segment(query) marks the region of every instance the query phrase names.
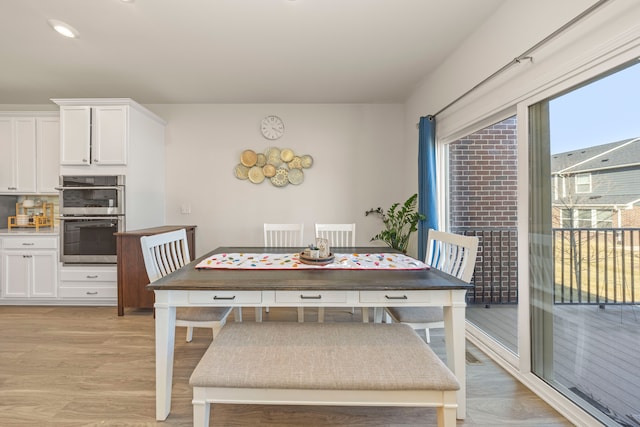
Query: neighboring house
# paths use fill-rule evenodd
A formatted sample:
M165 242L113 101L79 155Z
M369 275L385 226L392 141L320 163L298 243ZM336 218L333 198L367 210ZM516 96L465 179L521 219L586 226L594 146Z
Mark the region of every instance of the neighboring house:
M552 183L553 223L554 227L569 228L607 228L640 227L640 137L615 142L552 155L551 167Z

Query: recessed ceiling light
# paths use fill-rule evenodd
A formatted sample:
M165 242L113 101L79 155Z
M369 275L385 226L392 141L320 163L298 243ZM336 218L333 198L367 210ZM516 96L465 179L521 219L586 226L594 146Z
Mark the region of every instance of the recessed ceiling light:
M66 37L73 38L77 38L79 35L78 31L71 26L63 22L58 20L51 19L47 21L52 28L57 32L62 35Z

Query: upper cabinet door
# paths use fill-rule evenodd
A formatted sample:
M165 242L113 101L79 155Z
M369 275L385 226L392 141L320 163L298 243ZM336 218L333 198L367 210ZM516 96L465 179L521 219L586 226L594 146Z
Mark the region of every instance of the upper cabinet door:
M16 166L17 190L22 193L36 193L36 129L35 118L31 117L15 118L15 140L17 157L16 158Z
M16 169L16 156L13 132L13 118L0 118L0 151L2 154L0 157L0 192L2 193L15 191L17 189L15 169Z
M60 161L61 165L90 165L91 129L91 108L87 106L62 106L60 109L60 132L61 138Z
M92 158L91 162L96 165L127 165L128 128L128 106L100 106L93 108L93 116L92 123L93 129L92 138Z
M58 185L59 169L60 137L59 117L44 117L36 119L37 139L37 188L39 193L57 193L56 186Z
M0 164L0 193L6 194L19 193L34 193L36 189L36 144L35 121L34 117L9 117L0 119Z

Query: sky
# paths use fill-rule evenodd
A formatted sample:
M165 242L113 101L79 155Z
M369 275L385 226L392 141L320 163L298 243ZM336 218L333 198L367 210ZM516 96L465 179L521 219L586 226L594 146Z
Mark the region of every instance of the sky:
M551 153L555 154L640 136L640 63L632 66L573 91L551 101L549 106L550 110Z

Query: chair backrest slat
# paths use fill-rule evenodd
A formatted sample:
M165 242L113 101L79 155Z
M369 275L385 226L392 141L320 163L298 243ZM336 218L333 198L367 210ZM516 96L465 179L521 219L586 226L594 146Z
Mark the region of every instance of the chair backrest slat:
M148 236L143 236L140 239L145 266L150 282L153 282L183 267L191 261L190 257L185 229L181 229L174 231Z
M315 231L316 237L325 238L329 240L330 247L355 247L355 229L356 225L355 223L347 224L321 224L315 223Z
M474 272L478 246L478 238L473 236L466 236L434 230L430 229L428 233L427 250L425 263L436 269L452 275L466 282L470 282Z
M304 246L303 239L303 224L274 224L264 223L264 243L265 247L300 247Z

